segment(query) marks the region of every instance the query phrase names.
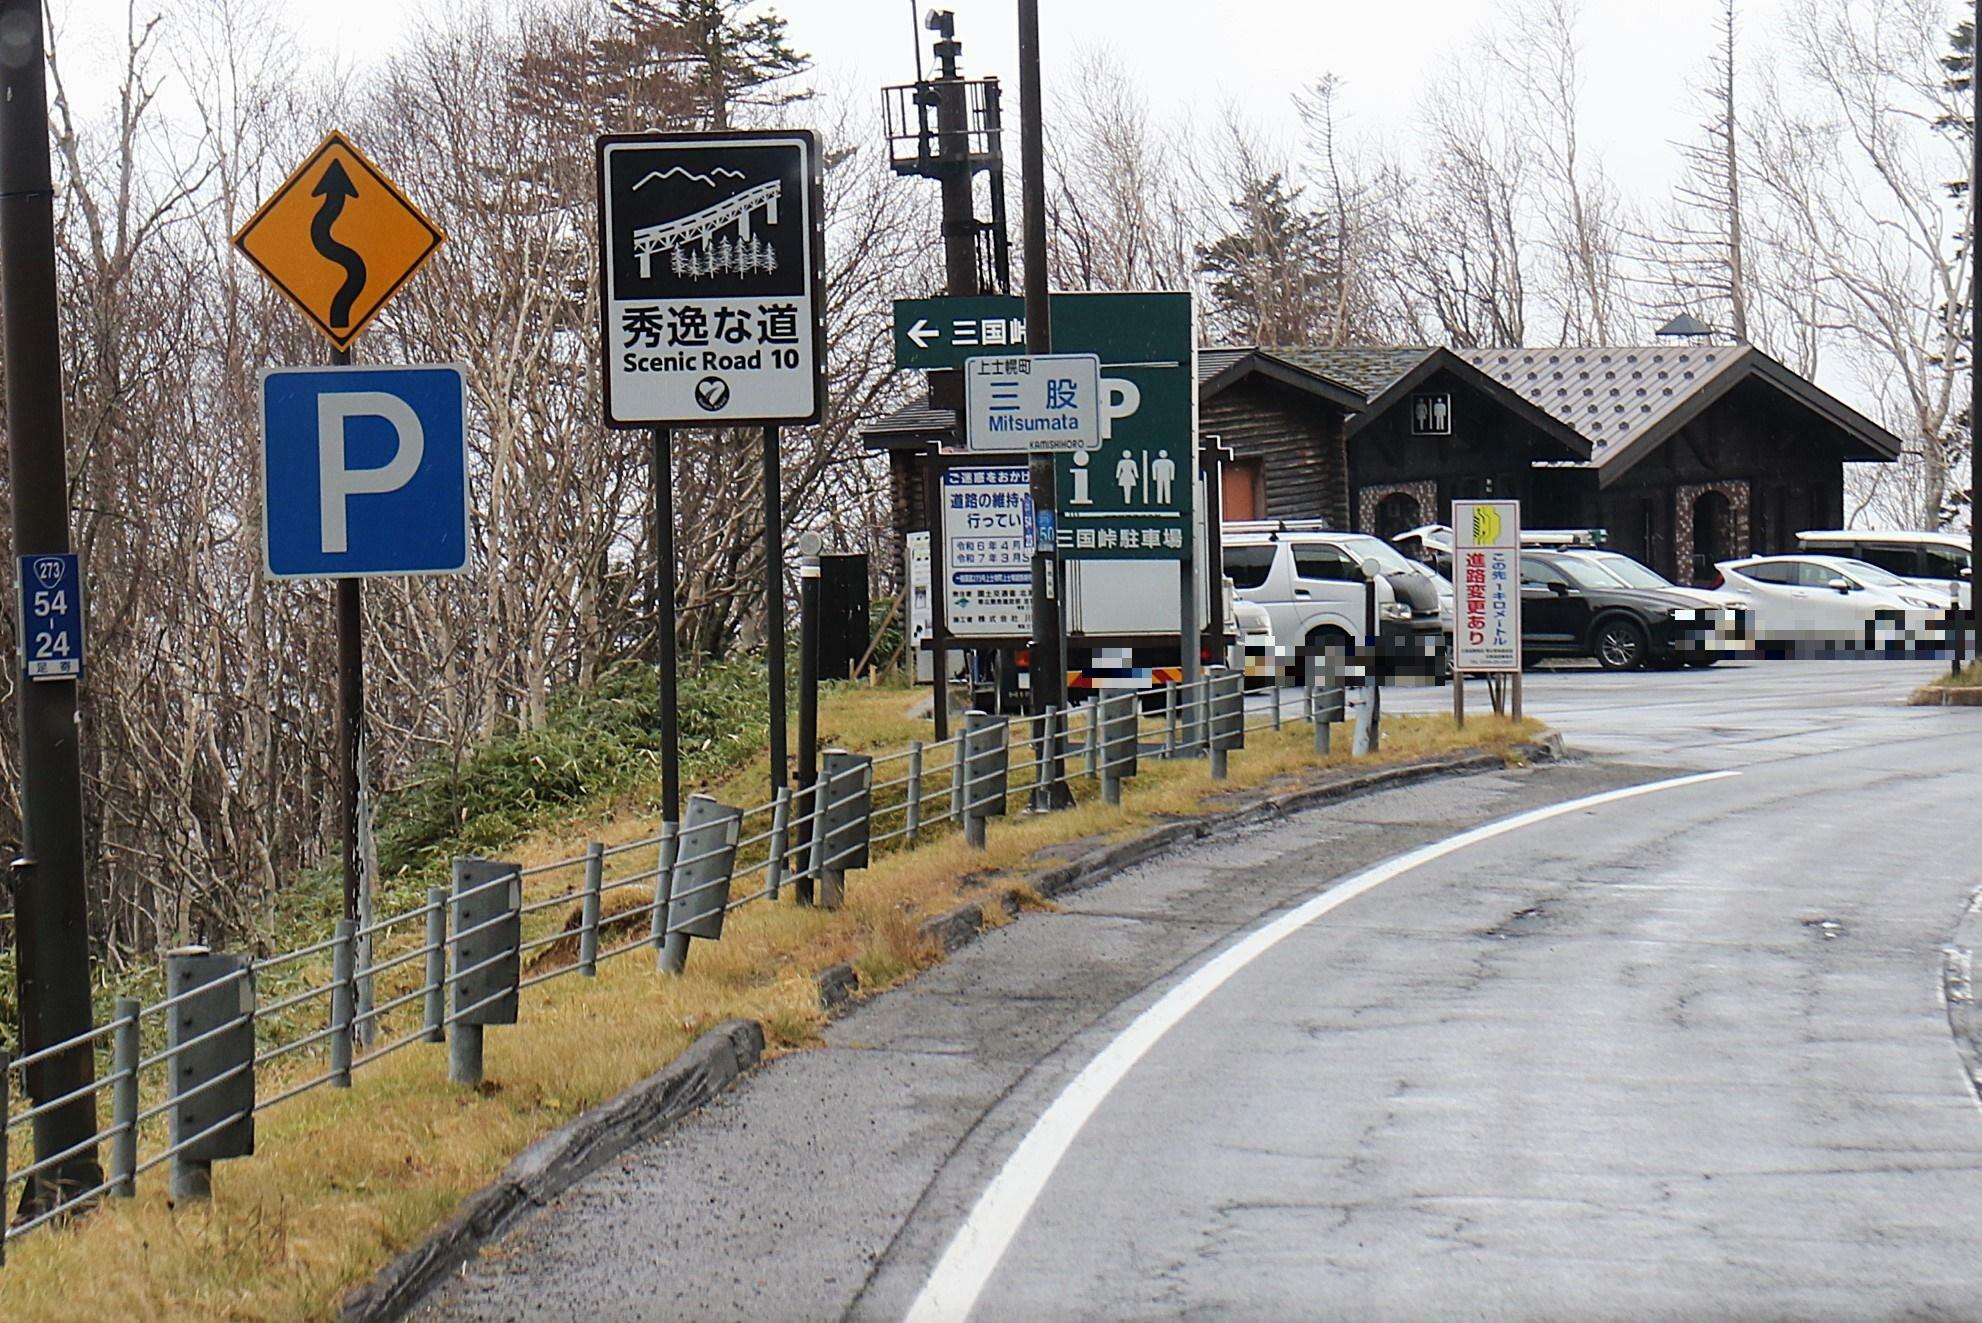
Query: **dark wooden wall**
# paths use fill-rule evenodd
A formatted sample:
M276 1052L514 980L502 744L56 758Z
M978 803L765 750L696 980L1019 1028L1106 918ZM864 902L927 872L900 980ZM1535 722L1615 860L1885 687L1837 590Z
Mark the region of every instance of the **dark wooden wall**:
M1751 379L1735 387L1614 481L1602 494L1606 526L1612 530L1611 544L1682 583L1690 577L1692 566L1680 564L1680 491L1707 483L1736 482L1748 485L1742 544L1728 549L1731 556L1794 552L1797 532L1843 525L1843 454L1837 430L1764 381Z
M1425 513L1428 522L1448 522L1451 502L1457 499L1517 499L1523 502L1524 524L1531 527L1590 527L1597 517L1596 473L1588 469L1534 469L1531 460L1572 458L1562 447L1498 401L1440 371L1357 432L1348 442L1351 492L1398 483L1431 481L1437 485L1437 509ZM1412 397L1418 394L1450 394L1454 427L1450 436L1421 436L1412 434Z
M1231 387L1200 404L1200 434L1216 434L1239 460L1259 460L1262 465L1266 518L1325 519L1333 528L1349 527L1350 509L1342 435L1343 415L1333 406L1288 387L1254 377Z

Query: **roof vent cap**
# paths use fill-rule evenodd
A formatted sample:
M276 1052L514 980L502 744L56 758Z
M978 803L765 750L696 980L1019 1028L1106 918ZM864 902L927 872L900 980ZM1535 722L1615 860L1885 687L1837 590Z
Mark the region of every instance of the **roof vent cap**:
M1672 319L1655 333L1661 340L1679 340L1686 341L1711 339L1716 333L1713 328L1690 314L1682 313Z

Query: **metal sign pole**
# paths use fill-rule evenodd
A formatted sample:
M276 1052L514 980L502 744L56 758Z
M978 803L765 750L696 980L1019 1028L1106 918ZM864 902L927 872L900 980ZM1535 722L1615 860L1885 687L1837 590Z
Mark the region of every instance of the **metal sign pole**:
M658 673L662 750L663 824L679 824L681 811L678 712L678 664L675 622L677 593L672 476L672 428L658 427L651 430L650 475L655 523L655 565L654 604L655 654Z
M4 323L5 399L15 557L70 550L59 331L41 12L39 0L7 0L0 4L0 32L7 33L7 57L0 70L0 315ZM92 1028L83 798L75 681L26 682L15 672L22 837L20 855L12 863L22 1056L76 1037ZM27 1183L21 1209L35 1214L102 1182L96 1149L93 1050L85 1043L28 1067L27 1093L42 1110L32 1123L35 1161L53 1163Z
M763 429L763 448L767 615L767 650L770 708L769 712L770 784L773 792L788 787L787 746L786 627L782 572L784 559L780 453L780 428L774 425Z
M932 706L935 742L941 743L949 738L947 657L948 653L947 604L944 582L946 571L946 554L941 486L943 466L940 452L933 449L926 455L923 466L926 521L929 527L930 596L930 641L932 661Z
M1023 219L1025 266L1026 349L1031 355L1051 354L1052 343L1045 213L1044 160L1038 0L1018 0L1021 83ZM1065 593L1060 589L1060 561L1055 545L1038 545L1033 564L1030 713L1042 715L1063 705L1066 673L1063 663ZM1064 752L1057 730L1052 739L1050 775L1045 786L1034 791L1034 809L1072 808L1074 800L1065 779ZM1055 461L1051 455L1033 455L1029 462L1035 517L1057 513Z

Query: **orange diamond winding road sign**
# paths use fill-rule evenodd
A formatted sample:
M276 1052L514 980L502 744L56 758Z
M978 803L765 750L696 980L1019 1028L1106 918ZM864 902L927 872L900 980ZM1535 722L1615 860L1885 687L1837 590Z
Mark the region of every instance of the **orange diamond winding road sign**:
M411 203L386 176L342 134L333 130L232 238L235 245L340 349L347 349L373 317L446 238L443 232Z

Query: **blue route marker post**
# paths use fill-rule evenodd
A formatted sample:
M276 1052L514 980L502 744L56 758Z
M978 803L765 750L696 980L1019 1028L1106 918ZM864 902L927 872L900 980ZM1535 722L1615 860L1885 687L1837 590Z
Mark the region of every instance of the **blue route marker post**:
M84 640L80 559L74 552L19 556L19 612L23 674L28 681L80 680L84 669Z

